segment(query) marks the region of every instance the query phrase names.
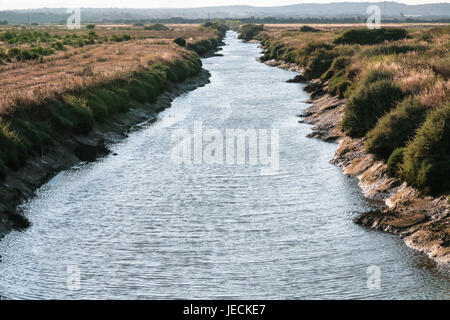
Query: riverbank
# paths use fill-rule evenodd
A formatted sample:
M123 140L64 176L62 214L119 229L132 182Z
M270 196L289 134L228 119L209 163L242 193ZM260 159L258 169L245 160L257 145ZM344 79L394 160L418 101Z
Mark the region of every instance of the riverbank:
M449 236L450 238L448 179L448 120L446 115L449 107L448 82L449 71L440 67L447 62L434 58L433 52L448 52L440 40L449 38L449 28L439 27L426 29L400 28L382 28L377 31L343 28L337 32L326 28L317 29L303 28L296 29L264 30L254 37L260 41L264 50L263 61L270 65L300 72L291 82L307 83L305 90L310 94L312 106L304 111L302 122L314 125L312 133L308 135L327 141L335 141L339 144L332 162L341 167L346 175L357 178L365 196L385 206L382 210L365 214L355 219L356 223L372 228L400 235L407 245L424 253L448 271L450 262Z
M408 246L425 254L445 271L450 270L450 207L446 196L439 197L423 196L421 192L397 178L390 177L387 173L387 167L384 162L376 159L374 155L366 152L364 144L366 138L353 138L346 136L340 125L343 119L346 100L329 94L326 89L327 84L318 80L312 80L304 89L310 93L312 105L304 110L299 122L313 125L312 133L307 136L329 142L335 142L339 144L331 162L340 167L345 175L358 179L358 184L362 190L365 197L385 205L383 210L364 213L357 217L354 222L366 227L399 235ZM295 64L271 59L264 62L268 65L299 72L303 69Z
M0 189L0 238L13 229L22 229L29 226L29 221L16 210L17 205L34 196L34 191L59 172L85 161L91 162L109 153L108 145L126 137L128 132L135 127L155 120L158 113L168 107L174 98L209 82L209 73L203 69L200 57L213 56L219 50L226 32L223 25L212 23L193 28L176 28L159 33L133 29L134 34L118 39L116 34L112 35L111 41L101 40L99 34L92 32L69 35L75 38L91 37L88 45L79 48L69 41L61 54L54 52L46 58L24 60L20 57L7 56L0 70L5 76L1 82L0 99L0 177L2 185ZM13 29L7 35L19 37L22 31ZM19 49L24 50L34 43L33 37ZM61 38L66 30L60 30Z
M99 157L109 154L108 145L126 138L128 133L157 119L157 113L169 107L176 97L209 83L209 72L202 69L197 75L180 83L170 82L166 90L159 95L155 102L141 103L137 101L131 101L130 112L114 115L102 123L95 123L91 131L86 135L66 133L55 136L52 147L40 156L36 156L28 160L25 166L16 171L8 170L0 190L0 196L2 200L0 204L0 238L12 230L28 227L29 223L16 209L17 205L33 197L37 189L58 173L74 166L82 161L94 161Z

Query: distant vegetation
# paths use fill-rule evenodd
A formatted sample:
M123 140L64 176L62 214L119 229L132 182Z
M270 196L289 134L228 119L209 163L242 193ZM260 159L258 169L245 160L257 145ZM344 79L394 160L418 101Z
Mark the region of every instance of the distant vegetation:
M38 59L44 56L50 55L57 51L64 51L66 46L77 47L81 47L92 44L100 43L108 40L108 38L100 39L98 35L93 30L86 33L68 33L64 35L56 34L50 34L49 32L33 31L28 29L20 30L12 29L0 33L0 40L9 45L13 45L15 46L1 47L0 45L0 57L1 61L7 62L25 60ZM113 37L110 41L116 41Z
M321 30L308 26L305 25L303 26L298 30L301 32L318 32Z
M158 24L147 25L149 26L144 26L144 29L147 30L164 31L169 30L169 28L163 24L156 23Z
M263 60L274 59L297 63L304 68L303 77L307 80L319 78L327 85L326 89L329 93L346 99L346 104L342 127L349 136L356 137L365 137L366 150L387 162L387 169L389 174L403 179L412 185L426 192L437 194L450 192L450 49L448 45L450 38L450 27L416 29L388 28L371 30L367 29L349 29L339 33L322 31L312 33L305 28L297 31L276 29L262 32L256 36L261 42L265 49Z
M239 31L239 39L244 39L242 40L248 41L252 39L256 36L262 31L264 30L264 26L262 25L248 24L244 24L246 25L242 25Z
M201 25L199 29L211 31L216 35L212 37L198 41L194 43L190 43L186 46L200 55L203 55L213 50L222 42L222 38L224 37L228 27L221 22L218 21L214 22L207 22Z
M342 33L339 37L335 39L335 43L340 44L361 44L363 45L368 44L368 45L381 43L387 41L392 41L404 39L407 37L407 30L400 28L381 28L379 29L354 29L348 30Z

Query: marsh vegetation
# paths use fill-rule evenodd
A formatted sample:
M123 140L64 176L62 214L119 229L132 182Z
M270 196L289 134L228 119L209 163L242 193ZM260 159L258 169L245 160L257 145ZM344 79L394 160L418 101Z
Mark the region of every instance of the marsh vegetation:
M320 78L329 94L338 96L346 99L345 113L342 122L342 128L350 137L366 137L366 150L387 162L389 174L399 177L427 193L438 194L450 192L450 121L448 115L450 104L450 27L446 26L414 28L402 27L375 29L340 27L289 27L285 28L265 26L264 31L260 30L253 37L259 39L265 49L263 60L275 59L298 64L303 68L303 77L309 80ZM243 30L255 30L256 26L245 26Z

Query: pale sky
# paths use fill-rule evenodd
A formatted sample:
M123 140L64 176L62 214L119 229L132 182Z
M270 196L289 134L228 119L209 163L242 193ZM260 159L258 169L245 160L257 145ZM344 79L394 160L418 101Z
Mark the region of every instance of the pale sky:
M269 6L285 5L303 3L319 3L342 2L365 2L365 0L275 0L125 0L67 0L63 1L59 0L0 0L0 10L15 9L40 8L44 7L51 8L82 7L105 8L174 8L200 7L209 6L234 5ZM449 3L450 0L398 0L397 2L408 4L441 3ZM379 2L370 0L367 2Z

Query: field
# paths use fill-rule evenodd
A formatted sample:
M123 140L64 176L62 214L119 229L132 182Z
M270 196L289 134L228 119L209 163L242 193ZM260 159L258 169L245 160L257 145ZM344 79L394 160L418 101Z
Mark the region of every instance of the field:
M439 194L450 193L450 27L446 25L432 25L415 24L407 25L384 26L377 30L369 30L363 25L264 25L264 30L260 30L262 26L250 25L242 27L241 37L246 40L258 38L265 49L264 60L275 59L297 64L303 68L303 80L307 82L322 83L329 94L338 96L346 101L345 112L341 126L347 135L358 138L365 137L366 151L387 162L388 172L393 176L399 177L426 193Z
M89 25L79 30L68 30L62 27L44 26L29 28L1 28L0 36L0 177L6 177L10 169L16 171L25 165L28 158L41 153L54 143L56 136L64 134L88 134L96 123L103 122L116 113L128 112L131 101L142 103L153 102L162 91L172 83L180 82L189 77L199 73L202 65L199 56L214 50L220 44L226 27L212 22L201 25L194 25L102 26Z
M185 49L174 43L173 39L180 38L186 39L187 43L194 43L217 36L213 30L195 25L168 25L169 30L156 31L152 30L146 30L142 27L122 26L98 26L94 29L68 30L62 27L34 27L30 29L21 30L0 28L0 39L5 40L0 43L0 112L26 101L36 104L41 103L45 99L60 94L65 91L84 87L107 80L124 77L128 74L140 71L152 62L167 62L181 56ZM15 34L9 43L4 37L8 34ZM26 55L31 50L38 51L35 55ZM56 49L58 42L63 45Z

